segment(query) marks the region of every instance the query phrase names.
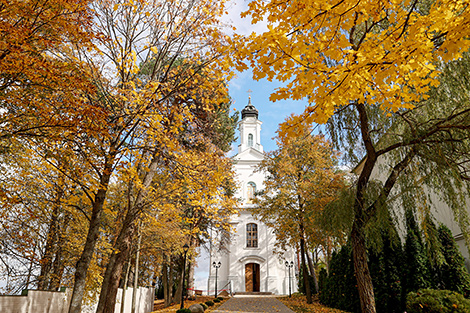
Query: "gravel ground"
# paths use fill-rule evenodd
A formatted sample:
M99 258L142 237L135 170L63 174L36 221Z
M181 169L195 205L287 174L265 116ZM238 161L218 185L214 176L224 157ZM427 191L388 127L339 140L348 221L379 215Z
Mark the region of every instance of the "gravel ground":
M273 297L235 297L228 300L215 310L211 313L218 313L237 312L241 313L248 312L256 312L279 313L295 313L277 299Z

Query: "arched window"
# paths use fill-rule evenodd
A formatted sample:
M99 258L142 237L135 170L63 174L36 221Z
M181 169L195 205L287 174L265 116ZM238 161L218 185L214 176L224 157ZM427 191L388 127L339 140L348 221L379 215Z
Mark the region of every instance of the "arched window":
M250 134L248 134L248 145L249 147L253 147L253 136L250 132Z
M257 224L253 223L250 223L246 225L247 247L252 248L257 248L258 246L258 235Z
M249 182L247 185L247 203L252 203L255 196L256 188L256 186L254 182Z

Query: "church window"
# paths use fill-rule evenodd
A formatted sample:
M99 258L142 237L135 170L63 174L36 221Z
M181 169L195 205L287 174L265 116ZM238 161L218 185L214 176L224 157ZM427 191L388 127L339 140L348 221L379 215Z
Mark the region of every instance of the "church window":
M251 182L250 181L247 185L247 203L252 203L255 196L256 188L256 187L255 183Z
M258 246L258 235L257 224L253 223L250 223L246 225L247 245L247 247L252 248L257 248Z
M253 147L253 136L252 134L248 134L248 145L249 147Z

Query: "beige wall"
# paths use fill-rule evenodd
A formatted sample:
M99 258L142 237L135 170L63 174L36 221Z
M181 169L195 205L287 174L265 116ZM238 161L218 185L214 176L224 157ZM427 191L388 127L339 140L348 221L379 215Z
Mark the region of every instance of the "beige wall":
M67 288L66 292L57 292L28 290L27 296L0 296L0 313L67 313L72 290ZM148 313L153 311L154 301L154 288L146 288L140 287L137 292L136 305L136 313ZM125 313L130 313L131 309L133 288L128 288L126 292L125 303ZM122 289L118 289L117 302L116 300L115 312L120 313ZM82 312L95 312L97 303L84 306Z

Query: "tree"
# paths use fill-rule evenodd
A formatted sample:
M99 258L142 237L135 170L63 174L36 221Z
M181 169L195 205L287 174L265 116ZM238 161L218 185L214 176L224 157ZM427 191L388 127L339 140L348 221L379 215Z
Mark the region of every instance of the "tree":
M403 306L400 307L402 291L402 281L403 277L402 272L404 263L403 260L403 252L400 239L394 227L392 230L386 228L382 233L382 247L369 250L369 263L374 284L374 292L376 299L377 311L381 312L396 313L403 312Z
M328 123L327 129L337 149L343 146L348 153L346 159L355 163L362 158L353 206L354 212L351 237L356 275L363 312L375 312L373 287L368 266L365 234L368 222L387 200L402 174L413 164L420 170L412 173L430 189L435 188L460 218L460 225L464 230L469 223L465 213L455 205L456 198L465 203L465 191L468 180L468 169L464 166L468 159L468 83L464 68L468 66L467 61L446 64L452 60L459 59L469 46L468 35L469 7L453 1L424 1L415 0L402 2L346 1L298 1L294 2L276 1L253 1L245 15L251 15L253 22L268 20L268 31L259 35L253 34L246 38L235 36L233 42L237 52L235 62L239 69L246 69L248 62L253 68L254 78L276 79L289 82L270 96L270 100L307 98L310 104L302 115L293 118L282 127L281 134L294 134L299 123ZM387 163L387 170L381 173L381 189L374 201L368 201L365 196L373 177L377 172L380 162ZM436 185L438 180L447 190L439 190Z
M324 284L324 288L320 293L320 302L326 305L351 312L358 312L360 309L360 304L358 300L358 291L354 274L354 269L352 259L352 252L350 244L344 246L338 251L334 251L332 255L330 270Z
M440 272L442 285L441 289L451 290L459 293L467 297L470 295L470 276L465 266L465 261L460 252L453 236L450 230L445 225L439 225L438 231L439 239L442 245L443 254L445 259L445 263L441 267L439 271Z
M141 196L145 180L138 176L139 170L131 168L123 174L122 181L133 189L126 191L127 197L131 199L128 203L121 227L113 245L115 251L110 257L104 278L97 312L106 311L115 301L116 294L123 267L131 247L131 242L137 227L136 222L142 219L144 215L158 216L162 219L162 207L168 204L177 215L171 223L179 226L170 233L175 238L181 237L173 245L174 253L166 253L173 257L179 259L181 255L182 242L187 242L194 248L197 236L202 236L206 229L207 220L223 225L228 229L228 218L233 212L234 203L232 199L224 194L224 190L220 187L226 179L231 179L231 164L227 158L223 159L217 150L210 143L204 147L202 142L197 144L198 149L181 150L170 157L159 158L160 162L154 164L155 170L146 195ZM182 285L178 284L178 293L182 293ZM175 231L181 233L180 237L174 234ZM182 297L174 297L179 301ZM181 279L181 274L176 277Z
M9 146L8 139L24 136L51 136L55 130L66 128L75 128L83 122L83 117L91 108L80 98L80 92L93 92L93 86L90 82L89 71L73 53L71 47L79 46L85 49L92 49L96 34L90 30L92 18L88 0L44 0L10 1L2 0L0 4L0 92L2 107L0 114L0 145L4 148Z
M130 240L150 187L157 166L165 156L170 156L179 150L177 137L188 127L192 127L195 119L193 108L212 110L212 105L220 102L222 98L226 99L226 89L223 83L226 70L223 65L214 63L221 54L219 48L224 41L217 27L217 18L223 11L224 2L192 1L179 2L176 6L164 1L142 1L133 2L99 1L91 3L94 22L93 31L102 34L97 43L97 51L78 50L92 71L94 83L99 92L95 95L83 95L86 100L100 108L105 122L95 125L98 131L90 130L79 137L64 139L70 143L70 153L79 154L83 162L89 164L95 172L85 182L75 173L69 172L86 193L93 208L86 242L81 256L77 263L73 293L69 312L79 313L84 294L87 270L92 259L104 213L103 208L106 200L109 183L117 168L126 166L128 158L136 162L136 170L140 161L143 171L136 174L139 178L136 187L139 191L132 200L127 212L128 218L115 244L122 245L122 255L117 262L109 265L111 273L119 276L123 262L128 253ZM197 97L200 89L212 91L212 98ZM141 77L141 65L146 65L149 75ZM112 290L117 288L113 283ZM108 284L108 279L102 284Z
M2 249L0 257L5 263L1 274L3 279L10 281L5 291L13 295L26 288L55 291L61 286L70 287L73 282L73 269L80 255L86 236L82 230L88 227L91 210L84 195L76 185L54 166L45 161L35 148L25 144L14 148L12 153L2 155L1 162L3 169L0 180L1 185L7 197L3 198L0 213L2 217ZM93 291L100 283L101 266L99 260L109 248L105 241L106 235L112 226L110 222L111 218L107 217L101 227L102 235L98 240L92 264L87 276L88 290ZM114 213L111 207L106 207L108 213ZM94 296L91 292L88 296Z
M274 229L278 245L282 247L288 244L300 248L301 254L303 279L308 303L312 303L311 289L306 262L308 242L319 244L322 237L321 230L315 227L315 217L319 215L325 205L335 199L337 191L343 186L342 177L335 169L336 155L322 135L310 135L311 129L307 128L297 137L277 137L278 149L267 154L259 166L259 171L264 171L268 174L265 183L265 187L256 201L258 205L251 210L253 214ZM315 271L311 273L316 281Z
M227 146L233 133L233 121L228 116L226 108L229 102L225 80L229 73L224 62L218 62L223 55L224 36L219 29L218 18L224 11L224 2L192 1L174 3L166 1L105 1L92 2L50 1L21 2L11 10L2 9L1 14L12 14L3 20L10 22L1 32L12 47L3 49L5 59L11 54L15 61L24 60L39 65L25 68L2 64L6 72L7 110L1 112L2 138L18 134L18 144L34 149L35 155L66 179L80 197L74 197L69 205L87 218L81 226L88 231L83 244L74 247L79 254L75 270L75 279L70 311L79 312L86 288L96 288L96 284L86 286L89 280L94 277L99 284L101 275L91 275L90 267L107 266L109 250L100 252L96 245L103 240L122 249L123 257L108 266L114 275L119 276L124 262L130 251L129 243L143 214L159 186L154 179L156 172L168 170L170 164L179 162L178 167L190 177L194 178L198 170L206 171L204 178L215 183L231 179L223 152L214 143ZM128 187L128 206L107 207L112 197L113 177L136 178ZM190 200L209 205L200 199L205 197L215 204L214 198L227 200L207 181L200 182L211 186L201 190ZM207 162L204 169L191 168L187 162L196 160ZM17 32L13 26L25 23L23 33ZM26 39L8 39L14 35L26 35ZM102 228L117 223L111 232ZM2 197L10 191L1 187ZM50 79L52 86L40 85ZM25 43L22 51L15 43ZM101 264L94 264L98 254ZM19 79L21 89L14 86ZM180 192L187 192L177 183ZM194 233L200 234L199 228L195 227ZM30 25L38 33L30 32ZM192 184L190 190L198 190ZM15 197L7 197L12 203ZM174 199L165 199L171 203Z
M422 233L418 227L414 216L412 212L408 211L407 214L407 232L404 249L404 259L405 259L403 271L403 304L405 304L407 293L421 289L431 288L431 275L429 267L429 263L422 238Z

